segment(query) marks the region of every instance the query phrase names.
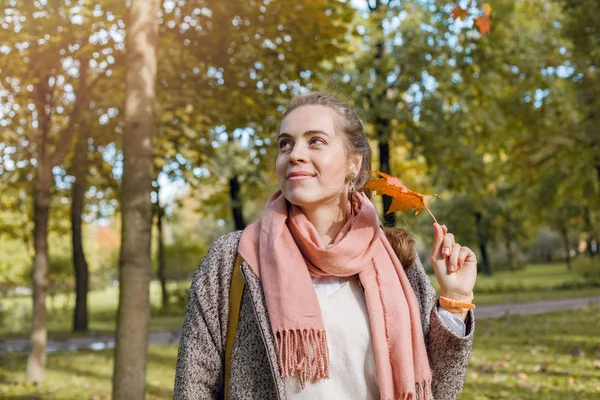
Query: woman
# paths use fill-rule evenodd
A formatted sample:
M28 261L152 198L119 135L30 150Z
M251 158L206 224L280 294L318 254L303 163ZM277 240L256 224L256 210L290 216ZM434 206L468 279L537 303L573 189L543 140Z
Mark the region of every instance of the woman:
M244 230L223 236L214 243L198 269L192 283L179 351L174 399L205 399L222 398L224 394L224 369L230 287L237 253L244 259L240 266L245 283L231 359L228 398L239 399L456 399L462 388L471 351L474 326L471 299L476 276L476 258L471 250L458 244L444 226L434 224L434 240L431 257L442 296L439 300L414 250L414 243L404 230L381 230L374 205L362 188L369 179L371 152L360 121L351 108L341 101L319 92L295 97L288 106L280 127L276 167L280 189L268 201L262 218Z

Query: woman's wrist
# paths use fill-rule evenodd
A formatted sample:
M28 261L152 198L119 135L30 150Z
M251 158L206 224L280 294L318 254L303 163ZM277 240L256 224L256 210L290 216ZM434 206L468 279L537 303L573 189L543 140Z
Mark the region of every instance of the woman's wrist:
M445 290L441 290L440 292L440 296L448 298L456 301L465 302L471 302L473 293L471 292L467 293L459 291Z
M473 298L473 292L465 293L457 291L442 290L444 291L440 291L440 298L439 303L441 307L459 318L465 323L468 316L468 310L476 307L472 304Z

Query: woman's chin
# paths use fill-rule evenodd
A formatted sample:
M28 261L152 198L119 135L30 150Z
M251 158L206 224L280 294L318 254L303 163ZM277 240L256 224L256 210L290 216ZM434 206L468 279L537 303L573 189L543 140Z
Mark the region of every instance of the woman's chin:
M299 207L303 207L312 204L318 203L321 199L316 196L314 192L310 194L310 191L304 190L293 190L284 192L284 196L290 203Z
M309 207L312 208L315 206L333 203L337 203L340 196L337 191L330 194L315 190L304 189L302 190L298 190L284 191L283 194L287 201L301 208Z

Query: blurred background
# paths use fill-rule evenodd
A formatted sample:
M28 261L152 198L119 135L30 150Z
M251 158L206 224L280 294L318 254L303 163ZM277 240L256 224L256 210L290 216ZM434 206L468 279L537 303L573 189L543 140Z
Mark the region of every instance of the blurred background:
M277 187L274 165L277 149L275 137L284 107L294 94L322 90L351 102L364 123L374 151L374 168L397 176L415 192L440 194L427 205L441 224L446 224L460 243L477 251L480 269L474 297L478 307L520 304L526 313L537 300L568 307L572 299L580 299L578 311L551 311L536 314L504 313L502 306L478 320L474 349L462 399L600 399L600 307L591 301L600 297L600 71L600 3L596 0L493 0L488 3L464 0L166 0L159 3L157 57L154 110L151 232L150 343L147 349L145 397L153 399L171 398L179 335L192 275L212 242L222 234L242 228L260 217L265 201ZM1 0L0 19L0 398L109 399L112 394L114 337L119 296L119 264L126 93L125 76L141 68L135 59L127 58L126 37L132 24L131 1L103 0ZM409 228L418 239L419 254L428 268L433 222L427 213L402 212L385 216L386 223ZM43 363L46 378L34 383L26 371L33 322L48 335ZM47 271L37 277L46 284L44 318L32 314L33 278L39 270L34 260L47 260ZM390 199L375 198L382 215Z

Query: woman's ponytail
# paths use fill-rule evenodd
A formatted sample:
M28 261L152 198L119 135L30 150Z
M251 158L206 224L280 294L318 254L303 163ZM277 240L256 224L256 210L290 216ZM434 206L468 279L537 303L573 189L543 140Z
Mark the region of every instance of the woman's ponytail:
M406 272L414 265L416 257L415 244L415 239L407 229L392 227L383 227L383 230L387 238L395 252Z

